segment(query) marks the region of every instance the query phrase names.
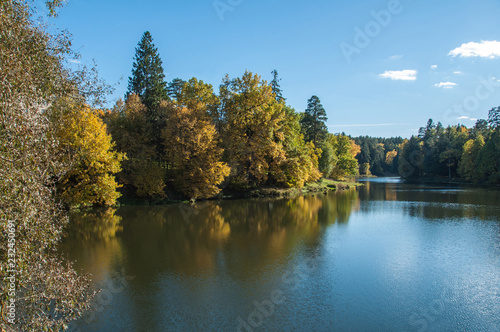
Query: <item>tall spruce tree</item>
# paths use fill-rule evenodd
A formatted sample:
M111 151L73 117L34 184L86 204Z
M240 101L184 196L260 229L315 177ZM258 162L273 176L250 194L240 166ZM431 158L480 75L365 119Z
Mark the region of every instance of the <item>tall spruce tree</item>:
M127 93L127 97L133 93L137 94L148 110L149 115L155 118L156 111L161 101L169 99L167 91L167 84L164 80L165 76L163 71L162 62L157 49L153 43L152 35L147 30L143 35L136 49L131 77L129 77L129 84Z
M312 96L308 101L308 105L304 115L301 121L301 125L303 129L305 136L305 140L313 142L315 146L317 146L317 142L325 137L328 131L325 122L327 121L327 117L326 112L320 101L320 99L316 96Z
M271 82L272 91L275 95L276 101L280 102L284 102L286 100L285 99L282 95L282 91L278 82L282 80L278 78L278 73L276 69L271 72L273 75L273 79Z

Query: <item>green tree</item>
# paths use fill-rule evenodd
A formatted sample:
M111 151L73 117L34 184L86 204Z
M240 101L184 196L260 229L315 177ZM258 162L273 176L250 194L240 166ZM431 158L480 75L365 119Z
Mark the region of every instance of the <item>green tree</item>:
M173 82L169 82L167 88L168 94L172 99L177 100L178 97L181 92L183 87L186 82L184 80L177 78L176 78L171 81Z
M129 77L129 84L127 93L127 97L131 94L137 94L148 110L150 117L154 120L158 120L158 116L155 112L162 100L168 100L167 86L164 80L165 76L163 71L162 62L158 50L153 43L152 35L147 30L143 35L136 49L131 77Z
M403 144L399 164L399 174L404 178L419 178L421 175L424 162L423 142L417 137L413 135L410 139Z
M488 121L483 119L479 119L471 130L471 137L477 138L477 137L481 136L485 139L489 138L491 133L491 129L488 124Z
M288 106L283 106L285 116L282 123L282 128L284 136L283 145L285 150L286 158L280 165L279 170L275 169L272 173L272 180L278 185L285 187L293 187L302 188L304 184L318 180L321 176L319 169L319 157L321 150L314 147L311 142L306 143L301 131L300 120L301 116L292 108Z
M477 161L479 154L485 143L484 138L479 134L475 139L471 139L464 145L462 157L459 165L458 172L460 176L464 179L468 181L479 182L481 176L478 171Z
M355 176L358 171L358 163L355 157L360 151L360 147L354 143L355 142L345 135L335 135L329 134L329 138L334 148L337 161L336 166L335 164L333 170L330 175L330 176L336 179L343 179L347 177Z
M305 113L301 121L302 126L305 134L306 141L312 141L316 147L318 141L323 139L328 131L325 122L327 121L327 117L326 112L320 101L320 99L316 96L312 96L308 101L308 105L305 111Z
M282 91L280 86L279 83L282 80L278 77L278 73L276 69L271 72L273 76L273 80L271 82L272 91L274 94L277 102L285 102L285 98L282 95Z
M500 127L500 107L497 107L493 108L489 111L488 122L492 129L499 129Z
M444 134L440 138L439 144L441 147L439 156L440 160L446 168L449 179L457 175L460 159L462 158L464 146L469 138L469 134L467 128L458 124L457 126L450 126L445 129ZM428 174L431 175L443 175L443 171L436 170L435 172Z
M476 164L477 165L476 176L477 181L484 181L488 183L495 184L500 184L500 131L496 129L492 134L489 140L485 144L479 153Z

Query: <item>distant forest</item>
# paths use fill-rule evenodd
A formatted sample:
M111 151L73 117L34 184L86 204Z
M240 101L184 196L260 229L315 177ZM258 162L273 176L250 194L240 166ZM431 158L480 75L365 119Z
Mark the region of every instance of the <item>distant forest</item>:
M489 111L488 119L479 119L471 129L461 124L444 127L440 122L436 123L430 118L425 126L420 128L418 134L406 140L400 137L392 138L376 138L365 136L352 138L361 147L361 151L356 157L359 164L359 174L380 176L387 175L398 175L410 179L452 179L475 183L494 184L500 184L500 107L495 107Z

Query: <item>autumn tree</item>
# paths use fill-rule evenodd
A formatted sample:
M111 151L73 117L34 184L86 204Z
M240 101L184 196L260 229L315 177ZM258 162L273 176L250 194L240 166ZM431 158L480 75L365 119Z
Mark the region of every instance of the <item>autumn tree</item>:
M84 105L73 104L65 100L60 100L55 107L56 111L52 116L58 119L58 127L55 133L63 150L67 152L72 165L70 169L58 182L58 195L68 206L103 205L114 205L120 195L117 191L118 186L114 175L121 170L120 162L124 159L125 155L114 151L114 143L106 130L106 126L98 115L98 111Z
M307 183L317 181L321 176L319 169L319 157L321 154L321 149L317 149L312 142L305 143L303 135L301 131L300 120L300 115L292 108L288 106L282 106L285 113L282 124L282 128L284 136L283 145L285 152L286 158L281 164L279 168L272 173L272 179L277 185L285 187L294 187L301 188Z
M196 111L201 116L206 116L214 120L216 119L214 115L219 105L219 98L214 93L212 84L207 84L202 81L195 78L193 78L183 84L177 95L176 101L180 105Z
M166 170L158 160L157 151L155 144L152 124L148 120L146 107L141 101L139 95L133 94L128 97L126 102L118 101L112 111L106 114L105 118L112 136L116 143L116 150L126 153L127 158L122 164L123 171L118 174L119 181L126 186L134 188L134 193L141 197L152 198L161 198L165 197L165 184Z
M356 175L358 171L358 163L355 157L360 151L360 147L352 140L348 137L344 135L338 135L328 134L326 140L332 148L334 156L333 161L329 168L329 173L323 175L337 179L342 179Z
M305 134L306 141L312 141L316 147L318 141L324 138L328 131L325 122L327 121L327 117L326 112L318 97L317 96L313 96L308 100L308 104L301 122L302 127Z
M234 186L241 189L246 189L265 184L268 180L272 172L279 170L279 166L285 159L285 151L283 147L284 135L282 126L285 115L283 109L283 105L277 102L270 86L258 76L247 71L242 77L231 80L222 86L222 90L220 95L226 126L223 136L226 160L232 161L232 168L231 181Z
M57 102L71 97L73 102L82 103L84 94L95 91L92 84L87 85L91 88L85 91L81 84L90 83L84 76L64 68L64 59L73 56L70 47L70 41L65 34L50 35L45 27L35 24L30 14L34 10L31 2L9 0L0 2L0 38L1 42L0 63L0 174L0 297L2 312L1 329L8 331L59 331L65 329L71 321L80 317L89 306L91 296L88 292L88 282L86 278L78 275L68 262L62 259L56 250L63 229L68 223L67 214L55 200L55 184L72 166L64 162L63 150L55 134L58 121L51 121L51 115ZM61 1L48 1L52 12ZM6 309L15 302L15 317ZM15 257L9 254L9 249L15 248Z
M478 171L478 167L477 162L479 154L485 143L484 138L480 135L473 139L468 140L464 146L463 151L462 157L459 165L458 172L462 178L468 181L477 182L481 180L481 176Z
M217 98L213 93L212 86L194 78L185 83L177 99L178 105L171 105L169 120L163 131L164 142L170 162L173 166L174 182L175 187L186 196L192 199L203 199L210 198L218 194L222 190L218 187L229 174L230 168L221 159L223 151L218 145L218 134L211 118L209 109L217 104Z
M397 166L395 166L397 159L398 153L395 148L394 150L386 152L386 158L385 162L391 171L397 173Z

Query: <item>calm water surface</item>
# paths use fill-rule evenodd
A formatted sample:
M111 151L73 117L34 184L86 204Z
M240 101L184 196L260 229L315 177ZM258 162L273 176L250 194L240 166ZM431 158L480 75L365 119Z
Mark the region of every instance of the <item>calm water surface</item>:
M126 207L76 214L61 249L75 263L76 269L93 275L92 287L101 290L94 303L94 309L71 328L77 331L404 331L500 331L500 192L480 188L406 184L393 177L368 180L364 187L342 192L286 199L254 199L204 203L193 207L188 205Z

